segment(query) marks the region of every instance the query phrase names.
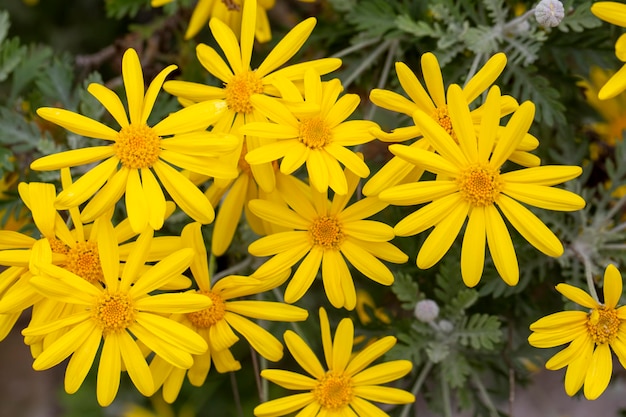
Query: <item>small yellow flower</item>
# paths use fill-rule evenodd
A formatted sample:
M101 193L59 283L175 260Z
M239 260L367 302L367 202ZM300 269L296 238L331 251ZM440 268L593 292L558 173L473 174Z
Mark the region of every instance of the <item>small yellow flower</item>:
M346 120L359 105L361 99L355 94L346 94L338 98L343 88L339 79L335 79L322 83L319 75L311 70L305 74L304 87L304 98L298 97L290 102L313 107L314 111L302 111L298 105L294 111L277 99L261 95L252 95L251 102L273 123L255 122L246 124L239 130L243 134L278 140L277 142L265 144L247 153L245 160L253 166L282 159L279 168L283 174L291 174L305 163L307 168L309 181L319 192L325 193L329 187L338 194L346 194L348 188L346 179L339 162L359 177L364 178L368 176L370 171L364 161L347 147L363 144L375 139L369 132L377 126L374 122L363 120Z
M82 222L90 222L114 206L124 193L129 222L137 234L147 227L161 229L165 217L166 202L162 186L185 213L197 221L210 224L214 218L214 209L200 190L170 164L195 172L215 177L228 179L236 176L235 169L221 162L219 156L236 148L237 140L232 136L203 131L217 118L224 108L222 103L214 101L196 104L171 114L151 128L146 124L158 94L167 75L177 68L172 64L158 74L144 94L144 81L139 59L134 49L128 49L123 56L122 70L128 105L128 118L122 101L115 93L103 85L92 83L87 89L111 114L122 129L117 131L99 122L70 111L54 108L41 108L36 111L38 115L77 134L114 143L105 145L67 151L37 159L30 165L33 170L52 170L103 161L58 195L55 204L58 209L68 209L80 205L100 190L85 207L81 214Z
M588 311L567 311L554 313L542 318L530 325L531 334L527 340L532 346L540 348L550 348L570 343L567 347L556 354L546 363L546 369L557 370L567 366L565 377L565 389L567 394L572 396L584 386L584 396L590 400L596 399L607 389L612 373L612 349L622 366L626 366L626 306L617 307L622 293L622 278L618 269L613 265L608 265L604 274L604 303L600 303L582 290L576 287L563 283L556 286L557 291L572 301L590 310Z
M279 399L271 400L256 407L253 414L257 417L275 417L289 415L302 409L297 415L318 416L351 416L366 417L387 415L371 402L390 404L407 404L415 401L414 395L404 390L380 385L402 378L411 371L412 363L406 360L398 360L381 363L370 367L370 364L392 348L396 342L396 338L392 336L383 337L369 345L361 351L353 355L354 329L353 323L349 318L342 319L338 326L333 340L326 311L321 307L319 311L324 357L328 368L325 369L311 349L298 334L290 330L286 331L284 335L285 342L294 359L310 376L279 369L266 369L260 372L262 377L287 389L305 391Z
M429 52L421 55L421 66L425 87L419 80L416 74L403 62L396 62L396 72L401 86L408 98L395 92L382 89L373 89L370 94L370 99L378 106L391 111L405 114L413 119L415 125L396 128L390 134L378 129L372 130L375 136L384 142L400 142L423 136L420 124L415 118L425 113L434 120L456 140L456 136L450 119L449 104L446 100L446 89L439 63L435 55ZM419 179L424 171L420 168L408 163L400 158L394 157L369 180L362 190L364 194L370 196L378 195L382 190L390 186ZM496 53L485 64L465 85L462 90L466 102L469 106L492 85L504 69L507 61L505 53ZM515 150L510 154L509 159L523 166L537 166L540 162L538 157L527 152L538 147L538 140L527 133ZM517 101L509 96L503 96L501 100L500 117L510 114L518 107ZM484 112L484 105L471 111L471 121L477 130ZM409 145L421 149L432 150L432 146L425 137ZM415 112L421 110L420 114Z
M153 231L148 229L142 233L128 260L122 269L119 262L119 251L115 241L115 232L110 221L99 218L94 225L98 239L98 251L104 286L92 284L74 273L42 260L37 265L38 274L29 281L42 295L72 307L72 313L55 320L30 325L21 333L25 336L41 336L62 330L62 334L51 343L45 346L32 365L35 370L48 369L62 362L71 355L65 374L65 391L75 393L82 384L102 343L97 376L97 398L100 406L108 406L114 399L118 391L122 366L126 369L132 382L143 395L150 396L156 391L153 378L138 341L176 367L189 368L193 363L192 354L200 354L207 350L207 344L197 333L165 317L166 314L193 312L210 306L212 301L199 295L184 293L151 295L153 291L177 276L189 266L194 256L193 251L187 248L177 250L147 270L143 262L147 258Z
M176 400L186 373L192 385L203 386L212 365L221 373L240 369L240 364L233 356L229 348L239 339L235 331L242 335L259 354L270 361L277 361L283 357L283 347L279 340L266 330L249 319L280 321L302 321L308 317L308 312L302 308L277 302L257 300L237 300L235 299L265 292L270 289L254 278L238 276L227 276L211 285L205 248L199 223L191 223L183 229L182 238L186 246L192 249L196 254L190 266L192 274L199 288L192 293L211 301L210 306L202 310L182 315L173 315L171 319L198 333L208 343L208 351L195 355L193 364L188 370L177 368L156 355L150 366L155 375L156 389L163 384L163 397L169 404Z
M417 266L424 269L430 268L442 258L454 242L467 218L468 222L463 239L461 258L461 273L466 286L473 287L478 283L483 272L486 241L499 275L510 285L517 284L519 277L518 264L511 238L502 217L502 213L528 242L545 254L556 257L562 255L563 247L559 240L540 219L516 200L537 207L562 211L580 210L586 204L581 197L571 192L550 187L581 175L582 169L575 166L551 166L535 167L501 173L501 167L527 133L534 116L534 105L530 102L523 103L513 115L497 141L500 115L500 93L498 87L491 88L485 104L479 132L476 133L464 93L458 85L452 85L448 90L448 101L451 123L456 134L456 140L427 114L417 110L416 122L437 153L398 144L390 146L390 151L395 155L438 176L437 180L413 182L388 188L380 193L379 198L383 201L398 205L417 205L430 202L401 220L394 229L397 236L412 236L435 226L417 255Z
M294 303L306 293L321 268L323 282L327 297L334 307L352 310L356 305L356 294L353 280L346 260L365 276L383 285L391 285L394 280L392 272L378 258L395 263L405 263L409 257L388 241L394 238L393 229L384 223L365 219L384 209L388 205L375 198L366 198L348 206L349 201L357 187L359 179L356 174L346 170L348 192L344 195L335 194L332 201L328 201L327 193L320 193L312 186L310 199L298 189L284 190L282 195L290 208L268 201L252 200L249 205L251 211L264 220L296 230L276 233L262 238L252 243L247 250L255 256L274 256L256 270L253 276L262 279L276 276L303 259L285 290L285 302Z

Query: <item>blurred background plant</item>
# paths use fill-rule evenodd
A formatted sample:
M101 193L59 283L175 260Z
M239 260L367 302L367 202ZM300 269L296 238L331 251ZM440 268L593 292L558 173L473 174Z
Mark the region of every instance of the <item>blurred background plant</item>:
M531 383L533 370L542 366L553 351L536 351L527 344L528 325L544 315L563 309L564 299L552 289L561 281L584 287L586 274L592 274L598 284L607 263L626 266L626 146L623 141L626 116L625 94L606 101L597 101L598 88L621 65L614 55L614 44L622 31L592 16L589 1L564 0L564 16L557 26L535 19L535 2L511 0L320 0L313 2L278 0L267 10L272 39L255 45L257 57L265 56L292 26L312 15L319 20L310 39L293 61L339 56L344 64L337 73L346 91L361 95L362 101L355 117L374 120L386 131L411 124L409 117L378 108L367 97L374 87L402 92L392 66L398 61L419 72L421 54L430 51L437 56L445 82L463 84L496 52L505 52L509 63L495 84L519 101L532 100L537 109L531 132L541 143L535 152L544 164L582 165L583 175L565 187L584 196L588 205L578 213L536 212L565 245L565 254L557 259L541 256L516 233L512 235L521 267L519 285L510 288L499 278L489 259L479 286L467 289L461 280L459 262L460 238L436 268L418 270L413 259L424 237L396 238L393 242L411 257L407 264L392 266L396 281L390 289L363 279L357 280L357 309L351 312L328 310L334 325L345 315L353 317L362 345L385 335L395 335L400 341L386 357L412 360L415 370L404 380L404 388L413 391L437 415L452 416L460 409L480 417L512 414L515 389ZM177 79L219 85L197 62L195 48L198 43L217 45L206 25L191 39L184 38L196 1L180 0L153 8L148 0L4 0L0 6L0 219L3 229L27 231L34 229L16 191L19 181L59 182L58 172L32 172L28 165L39 156L85 146L85 139L40 119L34 112L40 106L58 106L102 121L106 112L86 90L88 83L100 82L115 90L121 88L120 57L129 46L139 51L146 80L171 63L178 65ZM233 348L243 370L222 375L213 370L202 389L185 384L173 407L138 396L123 379L119 397L109 409L100 409L93 397L96 376L92 374L76 395L60 394L60 415L69 416L189 416L193 415L248 416L260 401L277 396L280 389L258 380L258 369L266 364L239 342ZM241 222L229 251L212 260L217 275L235 266L241 274L253 272L255 263L248 260L247 245L256 238L245 222ZM373 173L391 157L383 143L373 142L360 147ZM318 281L298 304L313 312L327 300ZM152 115L156 120L181 107L175 98L161 93ZM321 350L315 316L296 327L309 344ZM389 207L375 218L393 226L409 212L405 207ZM161 233L180 232L185 219L173 215ZM391 416L414 416L413 404L385 409ZM280 336L288 324L265 324L273 334ZM278 292L269 292L266 297L279 300ZM211 236L211 224L203 235Z

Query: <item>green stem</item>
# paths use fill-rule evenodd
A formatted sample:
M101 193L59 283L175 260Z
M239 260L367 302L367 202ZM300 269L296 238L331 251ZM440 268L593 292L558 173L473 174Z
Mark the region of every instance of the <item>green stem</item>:
M589 293L593 298L595 300L599 303L599 298L595 287L595 283L593 279L591 262L589 258L586 253L582 253L582 258L585 270L585 274L587 283L589 289Z
M213 282L217 282L220 279L227 276L235 274L242 271L249 266L252 262L254 258L251 256L246 256L242 261L236 264L213 275Z
M498 412L493 403L487 391L479 378L474 375L472 377L472 381L478 390L479 397L483 403L489 411L491 417L497 417L499 416Z
M444 417L452 417L452 410L450 394L450 388L443 375L443 370L440 377L441 381L442 397L442 403L443 407Z
M381 89L386 85L393 59L397 53L398 45L398 40L393 40L389 48L386 60L382 70L380 78L376 88ZM366 117L366 120L372 120L377 109L377 106L370 102L370 108Z
M416 381L411 390L411 393L416 397L427 376L434 365L432 361L428 361L424 366L421 371ZM410 410L413 404L406 404L403 408L401 413L399 417L407 417Z
M351 46L340 51L336 53L331 56L333 58L340 58L351 53L367 47L380 41L379 37L374 39L369 39Z
M369 68L373 61L377 59L379 55L383 53L386 49L390 47L392 40L388 40L384 42L373 51L362 61L358 67L354 69L342 83L344 89L347 89L349 85L361 75L365 70Z
M236 406L237 414L240 417L244 417L244 415L241 403L241 399L235 374L234 372L230 372L230 379L231 385L233 392L234 401Z

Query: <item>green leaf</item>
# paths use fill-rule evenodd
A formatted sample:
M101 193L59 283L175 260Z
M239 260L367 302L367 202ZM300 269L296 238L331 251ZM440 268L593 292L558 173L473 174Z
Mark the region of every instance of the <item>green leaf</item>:
M10 25L9 13L6 11L2 10L1 12L0 10L0 44L2 44L7 36Z
M346 19L351 23L356 26L356 29L366 36L371 37L381 37L390 30L395 29L396 13L390 2L378 0L366 0L359 3L359 5L346 15Z
M469 319L464 319L462 324L456 334L459 339L459 343L464 346L468 346L475 350L479 350L483 349L490 350L494 350L494 345L502 340L502 331L500 328L501 323L497 317L486 314L477 313L470 316Z
M480 25L478 26L467 29L462 38L472 52L479 54L481 53L489 55L499 50L499 45L501 38L501 34L492 27Z
M573 31L576 32L582 32L586 29L598 27L602 24L601 20L591 13L590 7L592 2L587 2L573 6L574 2L571 0L564 3L565 10L573 10L567 13L557 27L560 31L565 32Z
M339 12L348 12L352 10L357 4L357 0L329 0L329 2L333 8L335 10Z
M551 127L557 124L566 124L566 119L564 113L565 107L560 100L560 95L558 91L550 86L548 79L538 73L537 67L533 66L523 67L520 65L508 65L504 71L502 83L504 85L512 83L510 94L521 102L526 100L530 100L535 104L536 108L535 120L538 122L543 122Z
M76 101L72 94L73 72L73 66L70 58L67 54L60 57L55 57L52 61L49 68L44 72L43 76L36 80L36 84L42 94L52 102L60 105L66 109L70 110L74 110L76 105Z
M407 14L401 14L396 17L395 23L397 28L402 31L410 34L418 38L430 36L430 37L434 37L437 35L437 31L427 23L422 20L416 22Z
M450 386L452 388L459 388L463 387L472 371L470 364L464 356L456 352L456 353L449 355L446 360L441 362L442 374L445 380Z
M401 305L404 310L413 310L418 300L419 290L418 284L413 279L411 275L404 273L398 273L395 278L394 282L391 287L392 290L398 299L403 302Z
M8 108L0 108L0 143L12 149L16 153L22 153L31 152L37 148L38 144L42 139L42 133L37 124L33 121L26 121L23 116ZM47 134L45 137L51 140Z
M102 76L97 72L91 72L83 82L82 88L78 92L79 102L80 100L79 109L81 114L95 120L99 120L105 112L105 109L101 103L92 95L86 90L91 83L103 84Z
M150 8L150 0L106 0L105 4L106 8L107 16L111 18L120 19L124 17L134 17L139 11L143 7Z
M42 69L47 68L47 62L53 54L53 50L49 47L43 46L30 46L27 51L23 59L16 68L13 74L11 89L11 99L8 101L12 102L23 90L31 82L42 73Z
M428 357L431 362L435 363L446 362L446 360L450 354L450 348L448 344L441 342L437 341L433 341L428 343L425 350Z
M6 40L0 44L0 82L5 81L20 63L26 53L27 49L26 47L21 45L18 38L13 38L9 40Z

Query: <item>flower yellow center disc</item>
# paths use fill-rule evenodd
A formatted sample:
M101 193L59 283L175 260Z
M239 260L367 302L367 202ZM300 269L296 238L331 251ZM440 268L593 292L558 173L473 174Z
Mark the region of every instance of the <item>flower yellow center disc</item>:
M254 94L263 93L263 86L262 82L253 71L248 71L242 74L237 74L225 85L226 102L229 108L235 112L247 114L253 112L253 106L249 98Z
M325 121L318 117L313 117L313 118L301 121L299 128L299 139L303 144L312 149L319 149L329 144L332 138L332 133Z
M315 388L313 393L317 401L323 408L332 410L344 407L352 401L353 397L353 390L351 380L349 377L342 373L336 373L333 371L329 371L319 382Z
M205 295L211 299L213 303L210 307L204 309L196 312L188 313L187 317L196 328L208 328L223 319L226 311L226 306L222 296L210 291L208 292L202 291L201 294Z
M620 322L616 310L604 307L602 308L594 309L590 312L587 323L588 330L594 341L598 344L606 343L612 341L617 333Z
M65 265L65 269L94 284L103 281L103 273L100 261L97 243L88 241L77 242L77 245L67 251L67 256Z
M94 309L94 317L102 328L104 334L119 332L129 327L134 321L134 311L132 301L126 293L118 293L110 294L105 292L98 300Z
M158 159L160 151L160 142L161 138L154 132L154 130L146 125L132 125L122 128L118 134L118 138L113 146L117 157L119 158L123 166L132 169L148 168L152 166Z
M458 140L454 131L448 111L447 106L441 107L436 107L431 116L441 127L443 127L456 143L458 143Z
M325 249L338 249L344 238L340 223L333 217L325 217L327 216L316 219L310 227L309 232L314 245L320 246Z
M473 206L485 206L493 204L502 189L502 180L500 176L499 170L494 169L486 165L478 164L469 167L462 171L457 180L461 196Z

